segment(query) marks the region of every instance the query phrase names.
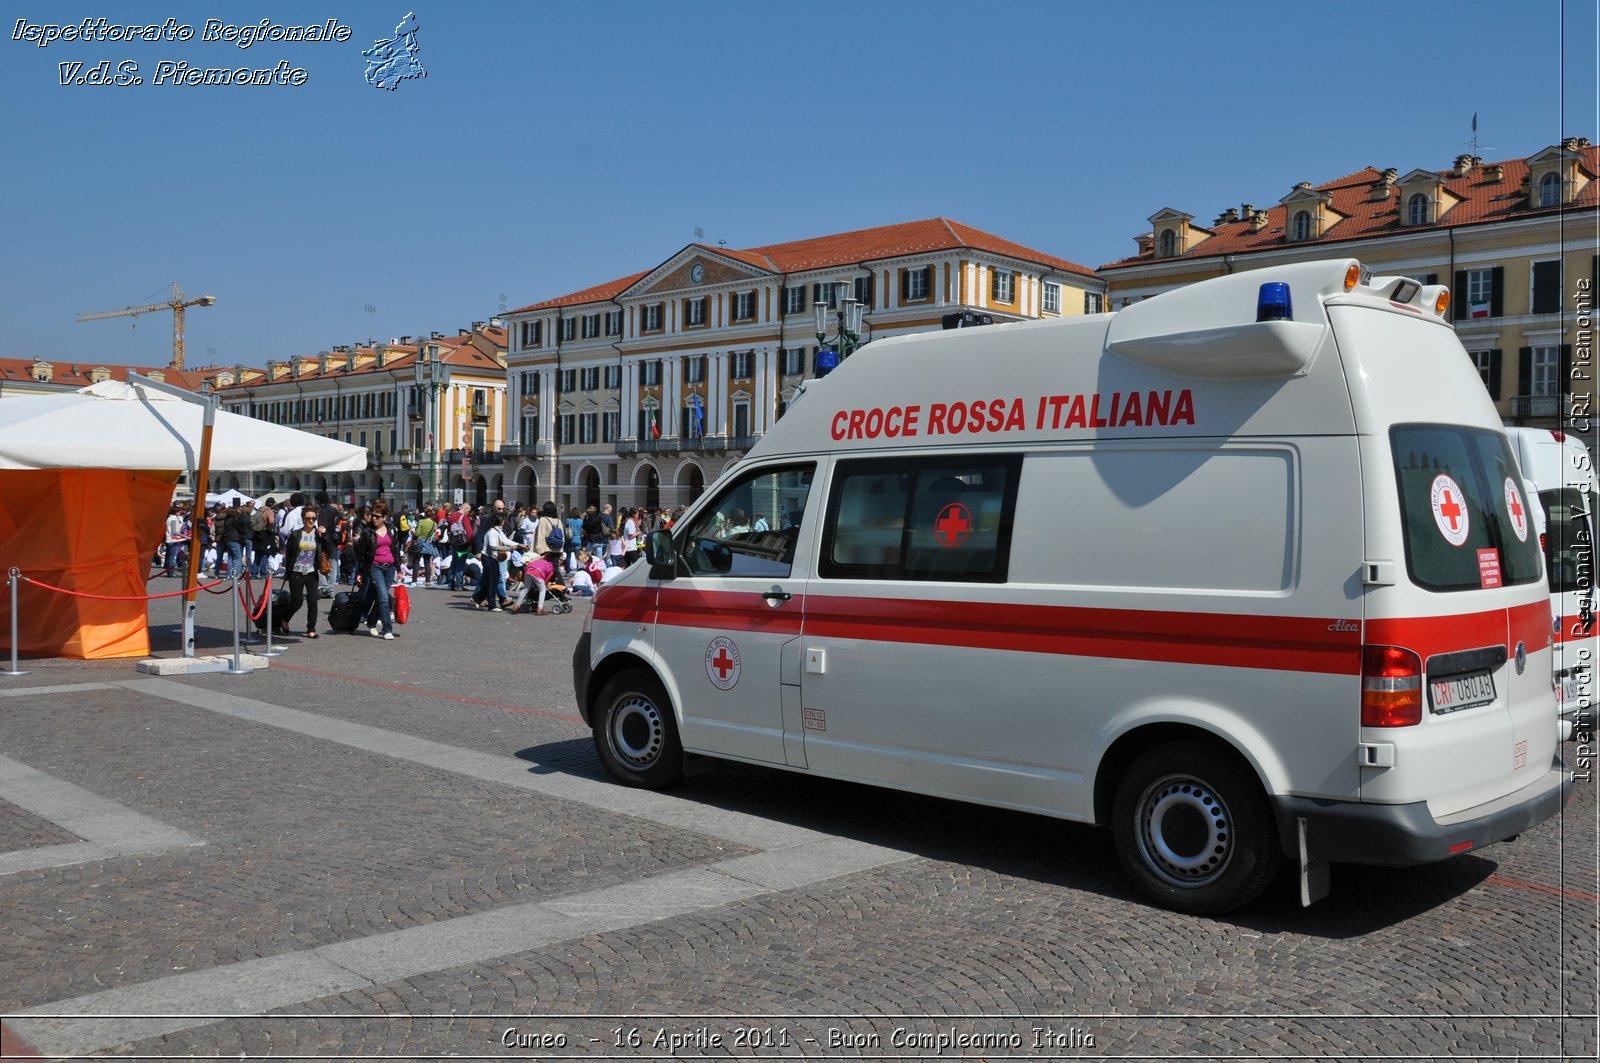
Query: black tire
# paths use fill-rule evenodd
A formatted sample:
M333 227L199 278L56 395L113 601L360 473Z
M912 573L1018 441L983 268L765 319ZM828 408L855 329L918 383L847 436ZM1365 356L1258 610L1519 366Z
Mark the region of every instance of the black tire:
M593 731L597 752L608 773L618 782L631 786L655 790L667 788L682 780L684 760L672 706L661 683L653 673L644 669L631 669L615 675L604 684L595 705Z
M1242 907L1259 896L1277 872L1281 855L1269 807L1256 775L1231 754L1205 744L1175 743L1153 749L1136 760L1119 782L1114 799L1112 825L1114 844L1123 868L1138 888L1162 906L1191 914L1216 915Z

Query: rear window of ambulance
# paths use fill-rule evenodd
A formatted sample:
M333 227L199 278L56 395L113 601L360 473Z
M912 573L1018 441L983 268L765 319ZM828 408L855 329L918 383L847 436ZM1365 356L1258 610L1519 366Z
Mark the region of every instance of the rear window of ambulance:
M1399 425L1390 430L1391 443L1401 507L1408 573L1415 584L1434 591L1475 590L1537 581L1542 574L1538 534L1520 474L1503 436L1490 430L1438 425Z

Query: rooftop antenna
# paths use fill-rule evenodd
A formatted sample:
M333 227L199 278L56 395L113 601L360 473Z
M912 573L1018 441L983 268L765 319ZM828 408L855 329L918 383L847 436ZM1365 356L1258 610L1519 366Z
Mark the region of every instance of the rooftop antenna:
M369 334L374 336L376 335L375 322L375 314L377 307L373 304L367 303L364 308L369 315Z
M704 238L704 231L702 227L696 226L694 229L694 233L696 242L703 242Z
M1492 150L1492 145L1481 145L1478 136L1478 113L1474 112L1471 121L1471 136L1466 146L1468 153L1475 157L1481 157L1482 150Z
M499 293L499 300L498 313L503 316L508 308L508 298L506 293Z

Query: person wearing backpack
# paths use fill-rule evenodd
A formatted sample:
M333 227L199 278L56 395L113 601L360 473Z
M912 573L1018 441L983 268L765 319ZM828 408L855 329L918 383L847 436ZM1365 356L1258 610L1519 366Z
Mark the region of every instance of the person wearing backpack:
M563 570L566 550L565 528L559 516L558 509L553 501L546 501L541 508L530 547L542 557L549 561L557 571Z
M447 579L451 590L462 590L466 576L466 560L472 550L473 537L475 531L471 505L464 502L459 505L458 512L450 518L447 533L451 562Z

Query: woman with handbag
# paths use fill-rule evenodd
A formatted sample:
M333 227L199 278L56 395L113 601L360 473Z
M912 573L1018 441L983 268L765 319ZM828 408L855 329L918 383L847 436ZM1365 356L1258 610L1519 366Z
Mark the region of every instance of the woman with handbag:
M504 565L509 559L511 550L524 546L524 544L510 536L504 527L510 518L500 515L484 518L492 521L484 539L484 549L480 558L481 570L479 585L472 598L474 608L482 609L487 608L493 612L501 612L508 603L505 598Z
M330 571L331 565L325 550L323 539L318 533L316 508L306 508L301 512L302 525L290 531L285 541L285 567L289 586L290 600L283 614L275 618L276 634L287 635L289 619L295 614L304 599L307 609L305 637L312 640L318 637L316 630L319 574Z

